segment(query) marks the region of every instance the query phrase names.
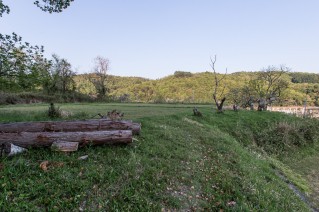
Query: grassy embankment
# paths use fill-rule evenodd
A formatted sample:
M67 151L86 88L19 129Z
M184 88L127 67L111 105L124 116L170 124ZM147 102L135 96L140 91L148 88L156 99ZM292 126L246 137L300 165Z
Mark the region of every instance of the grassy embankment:
M60 210L126 210L145 211L166 209L189 210L203 209L210 210L231 210L306 211L310 208L296 196L276 173L282 173L302 191L308 193L311 200L315 202L316 182L315 176L308 173L319 173L316 164L310 160L318 157L318 139L315 128L318 122L314 120L304 120L278 113L241 111L237 113L232 111L227 111L223 114L217 114L208 106L198 106L203 113L203 117L192 117L192 106L182 105L95 104L64 104L60 108L74 112L70 119L89 118L98 113L117 109L125 113L125 117L142 123L142 133L133 144L126 146L87 147L69 155L65 155L45 149L31 150L15 157L2 159L0 163L0 210ZM16 106L0 106L0 122L19 121L48 120L45 115L48 105L16 105ZM53 166L46 172L40 169L39 165L44 159L64 166ZM88 160L82 161L77 160L78 156L89 154Z

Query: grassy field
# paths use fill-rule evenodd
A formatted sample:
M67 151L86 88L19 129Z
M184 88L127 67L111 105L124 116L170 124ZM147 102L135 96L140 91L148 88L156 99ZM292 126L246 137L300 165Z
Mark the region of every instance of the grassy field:
M42 210L133 211L189 210L234 211L310 211L310 207L299 198L276 173L282 173L314 202L316 201L315 195L318 190L318 180L307 175L318 176L318 169L314 160L318 160L318 136L315 129L318 124L316 120L306 120L277 113L243 111L237 112L227 111L223 114L216 114L209 105L196 105L204 115L200 117L192 116L192 105L128 104L91 104L60 104L62 110L70 111L73 115L67 119L90 118L97 114L116 109L125 113L125 118L142 123L142 133L133 144L122 146L87 147L69 155L62 154L45 149L35 149L14 157L1 159L0 166L0 210L38 210ZM45 115L48 105L38 105L0 106L0 122L49 120ZM46 172L38 166L45 159L53 163ZM81 161L76 159L84 154L89 156L88 160ZM298 160L300 164L292 162L291 158ZM298 132L295 136L292 132Z

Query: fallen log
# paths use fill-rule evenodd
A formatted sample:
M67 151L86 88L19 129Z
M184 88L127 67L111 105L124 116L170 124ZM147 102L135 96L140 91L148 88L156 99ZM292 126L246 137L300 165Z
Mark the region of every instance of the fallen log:
M0 133L0 145L7 143L11 143L18 146L26 148L37 147L47 147L51 146L53 142L62 140L66 142L78 142L80 147L89 144L93 145L116 144L125 144L133 142L132 135L132 130L117 130L115 131L105 131L83 132L32 132L10 133Z
M83 132L92 131L119 130L132 130L133 134L139 134L141 129L141 123L134 123L131 121L114 121L102 119L92 119L90 120L63 121L54 121L32 122L20 122L12 123L0 124L0 132L7 133L31 132L75 132L79 131Z

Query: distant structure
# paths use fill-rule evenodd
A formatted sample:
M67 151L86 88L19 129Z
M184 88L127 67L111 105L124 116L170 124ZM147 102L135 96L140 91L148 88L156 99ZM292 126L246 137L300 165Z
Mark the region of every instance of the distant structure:
M272 107L274 106L266 108L268 111L281 112L289 114L291 114L295 115L299 117L304 117L319 118L319 107L305 107L299 106L281 107Z

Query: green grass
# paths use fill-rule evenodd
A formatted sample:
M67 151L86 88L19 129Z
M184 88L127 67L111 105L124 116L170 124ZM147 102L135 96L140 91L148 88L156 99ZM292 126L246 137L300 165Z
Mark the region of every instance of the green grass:
M90 211L100 210L135 211L188 210L204 210L217 211L221 209L228 211L309 211L309 207L299 199L277 175L275 169L281 169L270 157L286 164L284 159L297 152L306 152L305 147L299 146L284 148L277 152L268 150L273 144L259 142L264 127L283 121L292 122L300 119L280 114L243 111L238 112L226 111L224 115L213 112L210 106L199 106L200 111L205 115L201 118L192 116L192 105L156 105L134 104L62 104L60 109L74 112L70 119L85 118L114 109L124 112L126 118L143 123L141 136L135 137L138 141L126 146L87 147L69 155L53 152L47 149L35 149L14 157L2 159L0 169L0 210L77 210L82 209ZM44 115L48 105L20 105L0 107L0 122L18 121L49 120ZM46 173L38 166L44 160L65 164L61 166L51 166ZM88 154L89 159L82 161L76 159L80 156ZM290 172L294 167L285 165ZM300 185L308 186L306 182Z
M68 119L84 118L92 118L93 116L98 119L97 113L105 114L114 109L125 113L125 119L133 119L135 120L140 118L157 116L170 115L188 111L191 111L194 106L193 105L173 104L124 104L126 103L118 104L96 103L70 103L66 104L54 104L62 110L74 113L71 117L68 117ZM29 121L46 120L51 120L46 115L47 111L49 107L49 104L35 104L31 106L29 104L21 105L0 106L0 121L3 122ZM209 108L209 105L196 105L196 107L201 108Z
M309 183L310 188L311 186L311 191L308 195L315 208L319 208L319 176L318 178L319 168L318 164L319 158L319 152L315 152L312 150L306 157L290 158L290 160L286 159L285 163L300 176Z

